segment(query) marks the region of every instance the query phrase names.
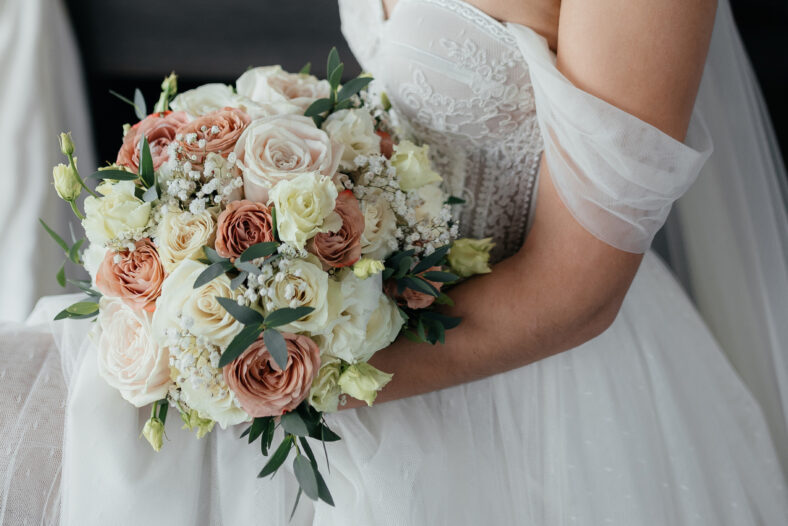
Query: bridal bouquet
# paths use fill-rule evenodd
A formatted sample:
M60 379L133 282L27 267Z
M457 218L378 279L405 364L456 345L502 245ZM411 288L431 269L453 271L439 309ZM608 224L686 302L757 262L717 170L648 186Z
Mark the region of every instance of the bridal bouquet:
M153 113L147 114L141 92L128 101L135 109L139 122L126 126L116 161L87 177L100 182L93 191L79 173L70 134L61 135L61 149L69 161L54 168L55 189L79 217L89 244L83 251L83 238L69 244L44 223L69 260L87 269L91 280L66 280L64 266L56 276L61 285L72 281L89 296L59 313L56 319L97 317L94 334L100 375L134 407L151 406L151 417L141 432L157 452L162 447L168 410L177 409L185 427L202 437L214 428L249 423L242 436L250 443L259 440L262 454L269 457L259 476L273 474L294 450L293 470L305 495L333 504L308 440L337 441L322 415L337 410L348 395L370 404L392 376L367 363L374 353L392 343L400 333L415 341L443 342L445 332L461 321L433 309L436 305L452 303L443 288L472 274L488 272L489 240L458 240L450 205L461 201L445 194L428 158L428 145L417 145L398 134L385 94L374 95L368 88L371 78L363 75L340 86L343 68L334 49L328 58L328 80L317 80L306 67L295 75L275 66L248 69L232 86L210 83L176 96L176 76L166 77ZM76 200L83 190L88 193L81 212ZM273 449L275 433L282 441Z

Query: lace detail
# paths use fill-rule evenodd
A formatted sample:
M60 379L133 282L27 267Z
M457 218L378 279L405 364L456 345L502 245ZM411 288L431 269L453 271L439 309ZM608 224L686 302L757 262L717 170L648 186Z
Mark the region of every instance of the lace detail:
M457 211L463 236L493 237L496 242L493 258L500 259L518 251L525 237L542 149L542 141L536 118L533 92L527 65L507 28L478 9L459 0L400 0L389 20L383 21L383 11L378 0L339 0L346 38L364 67L382 83L403 126L419 140L430 145L432 160L444 177L447 190L467 200Z

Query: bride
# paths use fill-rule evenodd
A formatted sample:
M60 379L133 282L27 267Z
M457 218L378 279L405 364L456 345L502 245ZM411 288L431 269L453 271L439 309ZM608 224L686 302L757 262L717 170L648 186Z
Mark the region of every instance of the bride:
M375 356L374 365L395 375L372 408L356 408L352 401L328 422L344 439L329 446L330 470L327 480L337 506L302 501L292 524L427 525L525 524L548 525L775 525L788 523L788 497L778 451L786 455L784 415L779 408L786 391L784 300L767 292L739 297L746 306L762 308L769 332L769 345L727 349L734 363L759 362L740 372L760 395L757 403L675 279L649 247L675 200L686 192L712 153L711 135L732 130L707 126L705 119L742 127L742 151L750 128L765 136L761 119L719 120L729 108L701 83L715 19L715 1L571 0L340 0L343 30L360 63L381 83L407 130L428 144L451 192L467 199L460 216L464 235L495 239L496 271L471 280L452 290L463 322L438 348L400 341ZM68 361L68 348L78 348L88 326L71 321L56 328L70 387L63 455L62 524L286 524L298 486L290 472L258 482L258 452L237 446L238 430L218 431L198 443L172 425L166 432L174 447L154 458L134 436L145 417L113 396L95 372L95 360ZM781 169L759 157L742 197L769 183L777 186L755 208L774 211L770 222L760 216L759 252L741 260L738 229L701 236L707 223L692 218L715 204L713 193L689 198L682 213L687 260L701 297L724 336L737 322L723 323L725 312L699 273L742 260L752 262L742 280L768 276L773 291L785 291L785 210L774 175ZM726 3L721 2L710 62L741 60ZM51 348L44 336L23 333L31 347ZM726 177L739 174L732 161L712 163ZM58 308L43 301L33 318L42 320ZM730 235L731 252L707 241ZM56 498L41 498L43 508L57 507ZM729 43L738 55L716 56ZM62 390L45 397L54 408ZM6 487L26 484L19 473ZM57 484L42 478L40 492Z

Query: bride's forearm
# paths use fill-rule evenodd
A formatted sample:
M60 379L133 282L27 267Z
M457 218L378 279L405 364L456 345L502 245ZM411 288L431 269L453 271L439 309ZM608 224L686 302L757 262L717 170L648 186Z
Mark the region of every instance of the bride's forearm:
M642 256L620 252L599 241L577 225L563 206L549 206L550 202L559 199L544 172L539 195L540 204L533 228L523 250L495 266L492 273L473 278L448 291L456 305L446 312L463 318L462 324L446 333L446 343L436 345L411 343L402 337L390 347L377 353L369 362L377 368L395 375L379 395L377 403L420 394L475 380L522 366L576 346L598 335L612 322ZM359 405L352 399L347 407Z

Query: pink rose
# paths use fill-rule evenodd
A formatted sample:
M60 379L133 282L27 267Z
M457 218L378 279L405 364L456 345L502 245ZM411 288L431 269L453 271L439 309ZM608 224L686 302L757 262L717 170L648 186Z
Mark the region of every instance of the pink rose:
M160 296L165 273L154 244L148 237L137 242L133 251L107 252L98 270L96 277L96 285L102 293L108 296L122 299L127 305L136 311L144 310L150 312L154 312L156 299ZM114 261L117 255L118 261Z
M229 107L206 114L181 127L178 132L181 136L179 143L179 157L197 167L201 167L208 153L215 153L226 158L233 150L237 141L246 127L251 121L250 117L240 109Z
M215 245L215 249L220 256L233 259L239 256L249 247L258 243L274 241L272 216L269 207L263 204L247 200L231 201L226 209L219 215L217 222L217 231Z
M389 280L385 285L385 293L399 304L404 305L414 310L427 308L435 301L435 297L425 293L414 290L410 288L406 288L402 294L398 294L395 280ZM427 269L419 274L420 277L426 272L443 270L440 267L436 266ZM425 279L426 281L433 285L436 289L440 290L443 283L430 281Z
M188 121L187 113L183 112L165 112L152 114L136 124L129 130L124 138L123 143L116 160L116 164L124 166L137 173L139 169L140 152L139 148L142 137L147 137L153 161L154 170L158 169L168 158L167 148L174 139L178 129Z
M345 190L338 195L334 211L342 218L342 227L336 232L319 233L309 241L308 250L317 256L326 268L348 266L354 264L361 257L361 247L360 242L365 226L365 221L358 202L351 190Z
M319 350L315 342L306 336L282 332L288 351L288 360L286 369L281 370L267 350L262 336L257 340L239 357L223 369L224 378L228 386L236 395L243 409L252 417L278 416L296 408L309 393L312 382L320 366Z

